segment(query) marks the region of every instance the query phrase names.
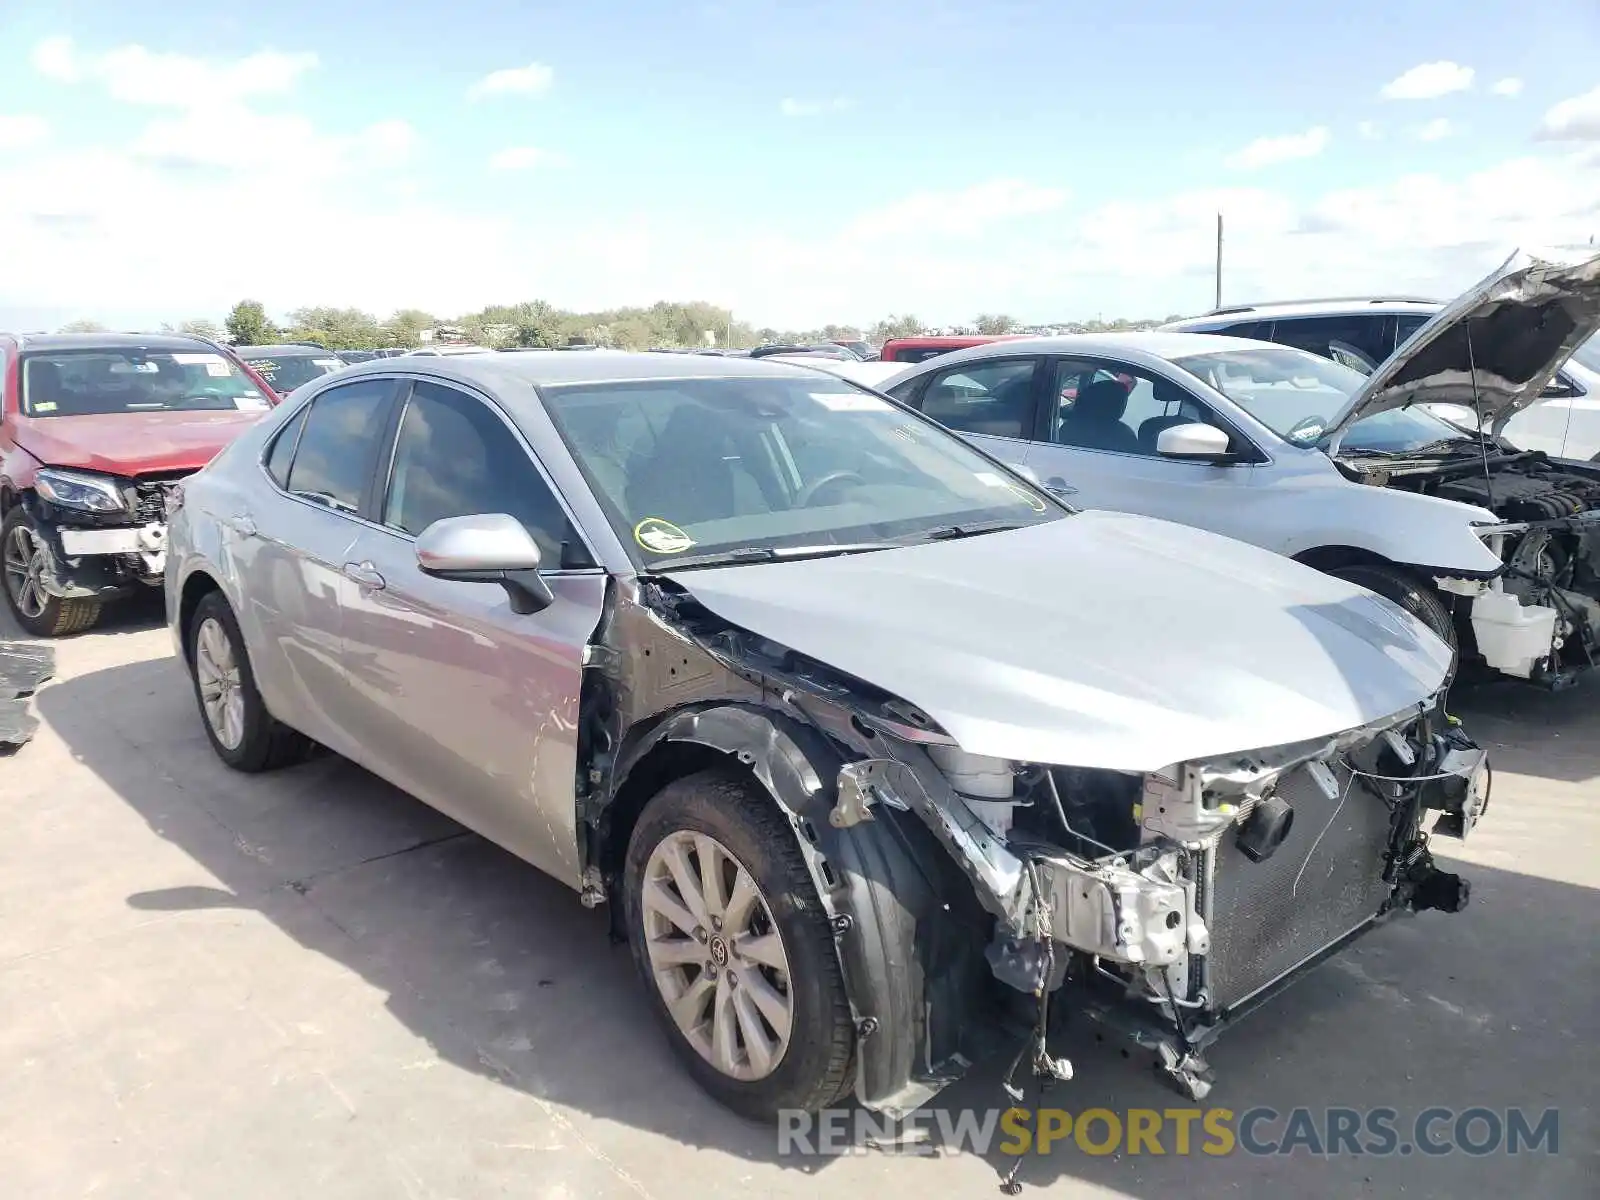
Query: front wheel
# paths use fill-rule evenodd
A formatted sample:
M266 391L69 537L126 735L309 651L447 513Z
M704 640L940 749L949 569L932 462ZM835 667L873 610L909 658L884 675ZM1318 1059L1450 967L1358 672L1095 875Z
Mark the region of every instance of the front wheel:
M6 514L0 525L0 560L3 564L5 593L9 608L17 622L25 631L37 637L52 638L86 631L97 622L101 609L101 601L91 598L65 598L53 595L46 590L45 583L51 565L49 548L20 503Z
M690 1072L713 1097L743 1117L772 1122L785 1110L817 1111L838 1101L849 1088L854 1051L854 1029L831 929L792 830L774 804L753 782L729 771L707 771L668 784L645 808L629 842L624 875L626 916L633 957L672 1045Z

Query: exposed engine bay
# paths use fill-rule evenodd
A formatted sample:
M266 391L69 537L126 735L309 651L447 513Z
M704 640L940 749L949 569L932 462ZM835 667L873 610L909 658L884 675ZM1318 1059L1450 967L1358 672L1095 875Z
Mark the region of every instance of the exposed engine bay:
M947 847L981 854L1016 886L981 897L999 919L985 956L999 981L1040 999L1034 1069L1057 1078L1070 1078L1070 1064L1050 1056L1043 1041L1049 993L1070 986L1088 1011L1155 1051L1170 1079L1194 1100L1208 1093L1212 1076L1201 1051L1223 1028L1379 920L1401 911L1460 911L1469 896L1467 881L1435 867L1423 823L1428 809L1440 810L1433 832L1463 838L1482 814L1488 799L1486 754L1433 712L1408 714L1327 740L1140 775L1006 762L932 744L925 752L955 795L934 798L905 759L856 762L843 769L833 825L846 825L870 815L867 797L892 806L909 805L944 826ZM977 818L961 827L961 809Z
M1455 613L1463 652L1479 655L1492 669L1558 688L1572 682L1578 672L1600 663L1600 470L1587 463L1553 460L1540 451L1518 452L1503 444L1485 456L1475 449L1443 459L1351 463L1364 481L1471 504L1494 512L1505 524L1477 529L1506 565L1500 576L1491 580L1437 579Z

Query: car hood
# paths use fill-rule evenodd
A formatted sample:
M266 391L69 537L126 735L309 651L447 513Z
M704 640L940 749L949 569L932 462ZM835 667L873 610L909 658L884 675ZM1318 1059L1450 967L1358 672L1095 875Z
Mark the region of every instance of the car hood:
M28 418L18 423L17 442L44 465L79 468L127 476L156 471L198 469L210 461L220 450L269 411L264 405L260 410L172 411Z
M1025 529L835 558L668 572L700 604L723 619L886 690L922 709L969 752L1027 761L1137 771L1328 736L1385 718L1430 698L1442 685L1451 655L1447 646L1409 614L1369 592L1259 548L1185 526L1135 516L1091 510Z
M1439 311L1375 370L1328 427L1330 453L1337 454L1344 433L1358 420L1415 403L1460 405L1483 413L1483 425L1497 435L1515 414L1533 404L1576 349L1600 329L1600 254L1575 263L1556 263L1519 253Z

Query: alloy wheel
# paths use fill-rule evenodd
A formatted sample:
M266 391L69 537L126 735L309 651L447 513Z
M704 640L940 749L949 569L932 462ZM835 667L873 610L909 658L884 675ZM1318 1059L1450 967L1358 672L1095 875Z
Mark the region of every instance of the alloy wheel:
M6 585L19 612L28 619L37 619L42 615L48 601L48 595L44 587L44 575L47 559L47 550L38 535L28 526L20 524L13 528L4 548L4 568Z
M201 625L196 636L195 669L204 713L213 733L224 747L231 750L237 749L244 739L245 719L241 674L231 638L218 619L207 617Z
M768 904L750 872L714 837L690 829L670 833L652 849L646 865L641 908L645 945L655 983L675 1024L692 1047L721 1074L751 1083L771 1075L784 1058L794 1021L794 1003L787 952Z

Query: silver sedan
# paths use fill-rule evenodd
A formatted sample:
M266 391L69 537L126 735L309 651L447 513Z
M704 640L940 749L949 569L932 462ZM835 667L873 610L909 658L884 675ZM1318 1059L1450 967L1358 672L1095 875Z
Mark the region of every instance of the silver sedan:
M1190 1095L1209 1086L1200 1049L1237 1003L1387 911L1459 907L1465 886L1433 866L1420 825L1424 808L1442 808L1463 833L1477 819L1480 754L1437 711L1450 651L1421 624L1359 588L1225 538L1142 518L1076 511L913 411L846 380L797 365L709 357L540 353L375 360L311 383L188 480L172 499L166 586L169 619L216 754L243 772L287 764L319 743L370 769L570 885L587 905L608 904L675 1048L708 1091L754 1117L828 1106L848 1093L891 1113L922 1102L988 1050L1009 996L1027 1028L1065 980L1120 986L1126 1023ZM1288 876L1247 864L1321 848L1340 869L1310 871L1264 948L1249 914ZM1345 803L1353 772L1397 779Z

